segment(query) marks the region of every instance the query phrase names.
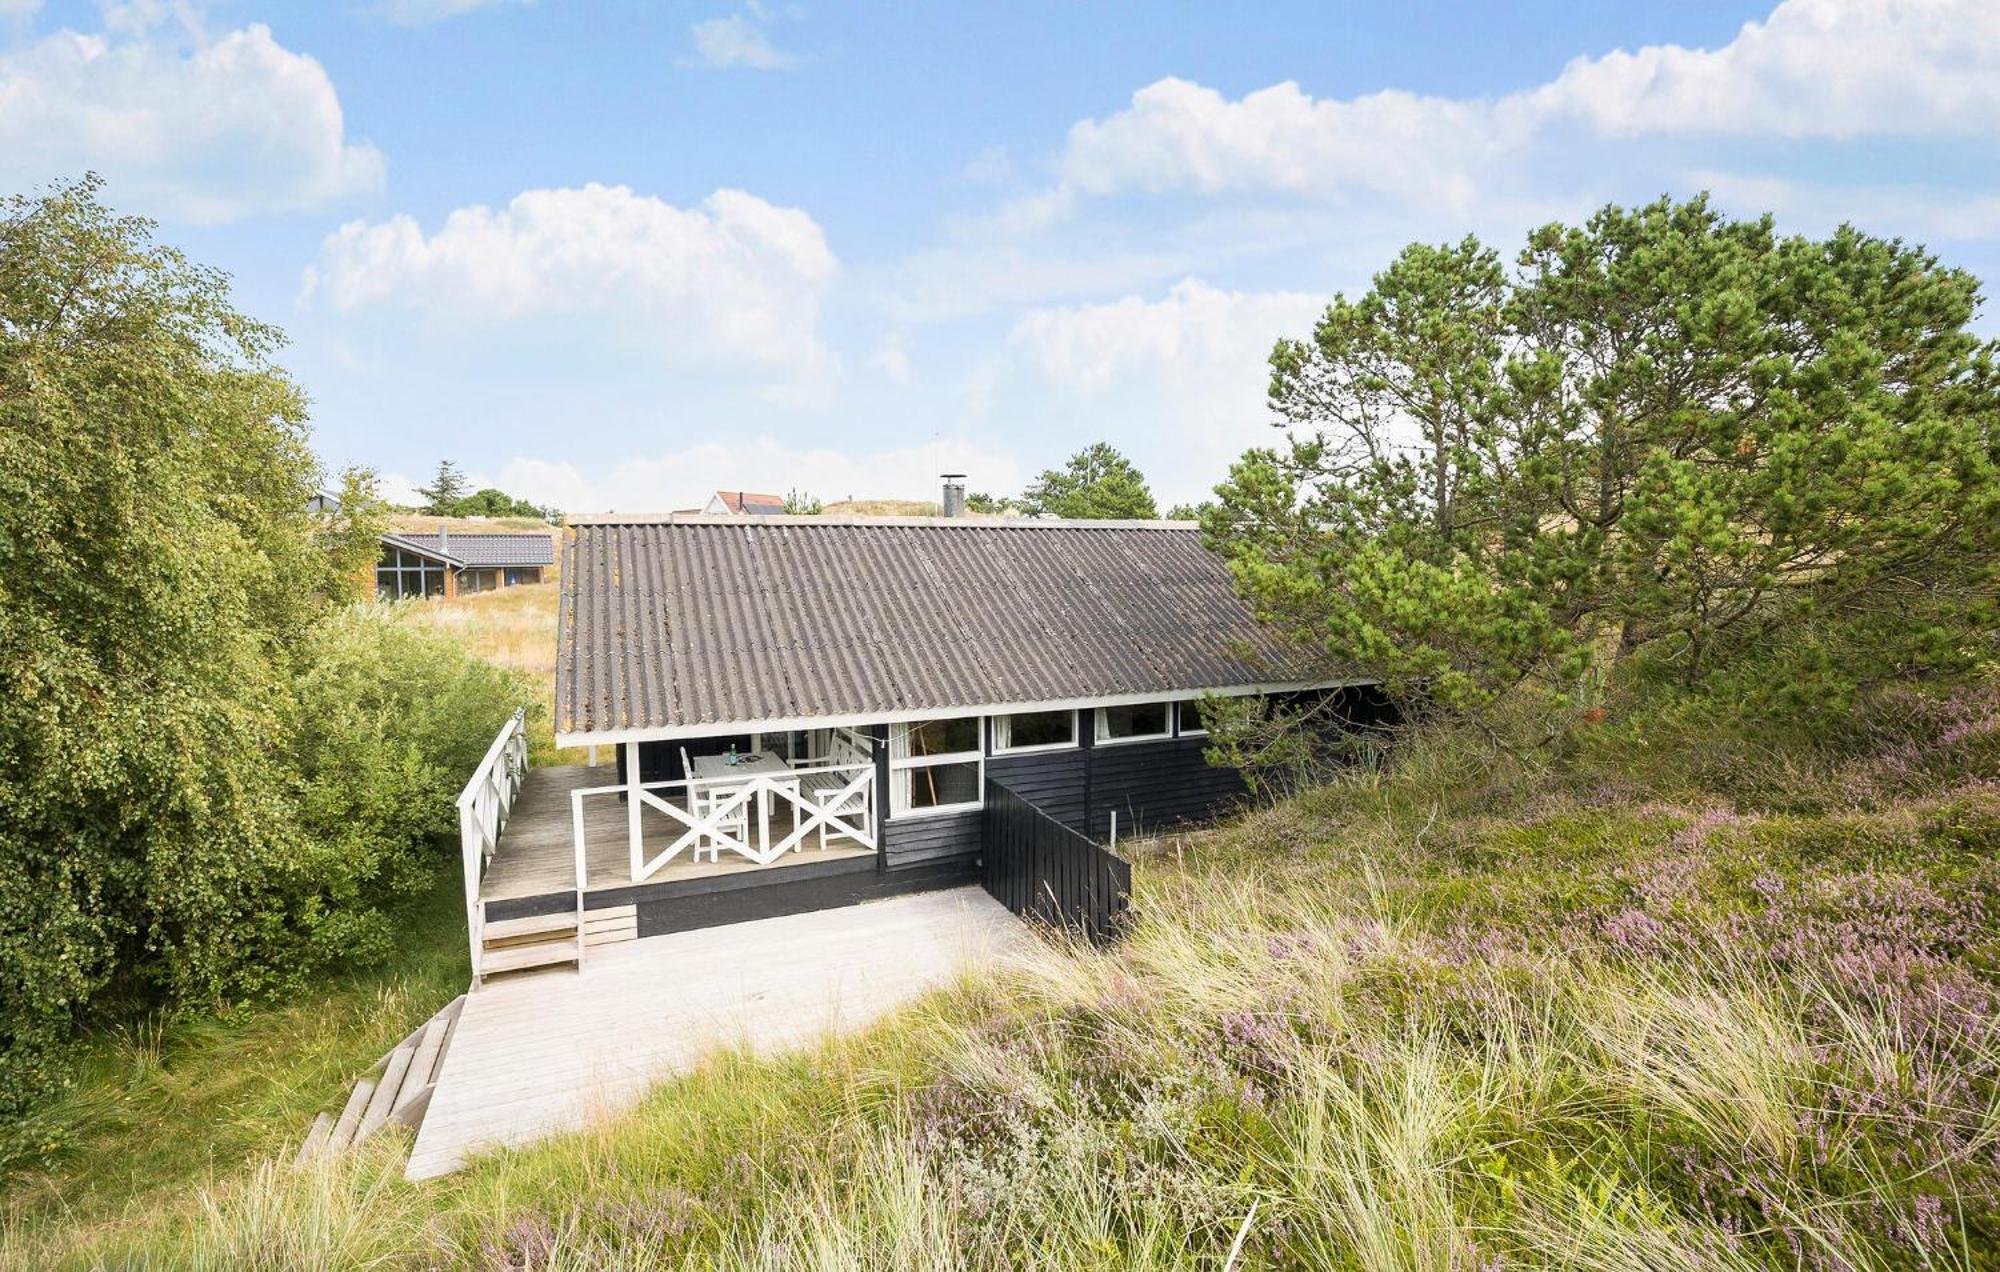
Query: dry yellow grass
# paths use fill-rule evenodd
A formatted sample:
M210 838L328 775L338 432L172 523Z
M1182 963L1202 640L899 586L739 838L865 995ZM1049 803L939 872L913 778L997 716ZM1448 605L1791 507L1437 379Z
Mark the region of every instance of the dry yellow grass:
M824 516L941 516L942 506L933 501L905 500L878 500L861 499L826 503L823 509Z
M553 528L545 521L530 517L442 517L411 513L392 513L385 518L386 527L393 533L435 533L441 525L453 533L487 533L547 531Z
M581 763L585 757L582 750L555 751L550 717L553 710L559 583L550 571L550 581L442 600L401 602L395 609L400 621L448 635L475 656L492 663L521 670L533 678L539 688L541 709L530 728L538 763Z
M829 516L845 516L934 517L942 515L942 506L934 501L900 500L850 500L825 504L823 514ZM970 518L1008 518L1023 515L1015 511L993 514L968 511L965 515Z
M527 671L552 688L555 668L558 582L550 581L458 597L452 600L412 601L397 607L398 616L411 624L448 634L475 655L490 662Z

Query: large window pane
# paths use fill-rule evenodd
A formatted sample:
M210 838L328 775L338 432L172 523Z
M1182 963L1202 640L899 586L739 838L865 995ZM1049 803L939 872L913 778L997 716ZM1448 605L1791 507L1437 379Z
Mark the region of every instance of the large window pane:
M1203 719L1201 700L1184 700L1179 705L1179 730L1182 735L1205 733L1208 729L1208 723Z
M914 723L907 726L907 756L919 756L974 752L980 751L979 720L977 716Z
M896 776L903 793L902 808L917 810L964 804L977 804L981 797L979 782L979 764L974 761L923 766L899 771Z
M1019 749L1073 745L1076 740L1074 711L1062 710L1016 714L1004 718L1001 744L1004 749Z
M1157 702L1102 708L1099 713L1099 737L1103 740L1117 740L1165 735L1168 731L1168 703Z

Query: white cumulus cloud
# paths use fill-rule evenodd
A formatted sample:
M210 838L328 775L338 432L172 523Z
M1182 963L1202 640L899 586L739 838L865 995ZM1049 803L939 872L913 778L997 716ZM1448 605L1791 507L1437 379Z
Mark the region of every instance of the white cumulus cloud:
M1573 60L1553 81L1495 98L1450 98L1392 90L1348 98L1315 98L1288 81L1233 99L1199 84L1169 77L1140 89L1121 112L1073 125L1059 163L1063 188L1094 195L1140 192L1344 194L1359 191L1466 206L1494 174L1518 163L1523 150L1567 127L1606 139L1645 136L1754 136L1837 140L1861 135L1990 134L2000 115L2000 5L1990 0L1783 0L1765 21L1747 23L1728 44L1710 50L1662 44Z
M1278 337L1307 335L1326 299L1300 292L1230 291L1187 277L1158 299L1130 296L1104 303L1041 308L1028 312L1014 326L1009 341L1052 386L1083 395L1085 417L1109 401L1141 414L1144 421L1118 419L1120 435L1151 435L1140 458L1165 503L1202 495L1244 448L1273 440L1264 403L1270 350Z
M425 312L464 326L543 316L594 315L637 324L664 348L696 356L725 354L757 362L798 365L822 358L816 330L821 299L839 271L819 225L803 210L781 208L743 191L721 189L694 207L682 208L632 190L593 184L582 187L525 191L501 208L474 206L456 209L431 233L409 215L346 224L327 238L305 287L340 312L389 307Z
M1524 96L1537 111L1576 116L1607 136L1696 133L1832 138L1866 135L1991 132L2000 114L2000 7L1989 0L1784 0L1765 21L1746 23L1731 42L1712 51L1664 44L1572 61L1552 84Z
M391 22L408 26L422 26L460 16L479 10L509 4L529 4L534 0L381 0L375 10Z
M762 26L741 14L696 22L690 29L695 51L695 64L716 69L738 68L769 71L790 69L799 63L795 56L777 49Z
M325 70L314 58L283 48L265 25L253 24L210 40L188 30L177 34L154 23L119 22L105 35L60 30L0 55L0 183L23 189L93 168L108 177L114 200L165 216L203 223L225 222L258 213L320 206L381 187L386 163L373 145L348 137L340 101Z

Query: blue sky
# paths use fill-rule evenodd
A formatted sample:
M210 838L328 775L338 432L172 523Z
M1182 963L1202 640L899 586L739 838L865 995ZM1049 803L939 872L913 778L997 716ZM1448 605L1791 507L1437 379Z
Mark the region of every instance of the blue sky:
M1618 202L1709 189L1734 213L1774 212L1786 228L1820 233L1842 220L1918 241L1990 279L2000 262L2000 5L1987 0L1390 4L896 6L457 0L73 3L0 0L0 181L18 191L95 168L115 205L159 218L163 237L233 274L241 306L289 331L285 361L313 398L316 443L329 464L367 463L398 490L448 456L479 478L572 511L672 509L716 488L805 489L824 498L931 496L940 468L970 471L974 488L1008 492L1085 442L1105 438L1134 455L1164 501L1199 498L1243 447L1268 441L1261 360L1276 336L1302 333L1335 290L1359 291L1404 242L1478 235L1506 250L1532 225Z

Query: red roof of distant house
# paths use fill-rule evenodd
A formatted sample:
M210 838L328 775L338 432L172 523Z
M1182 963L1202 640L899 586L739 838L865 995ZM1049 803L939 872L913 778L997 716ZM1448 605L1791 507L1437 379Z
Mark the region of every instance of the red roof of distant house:
M783 496L765 493L734 491L716 491L717 496L731 513L740 515L745 513L758 514L782 513L785 501Z

